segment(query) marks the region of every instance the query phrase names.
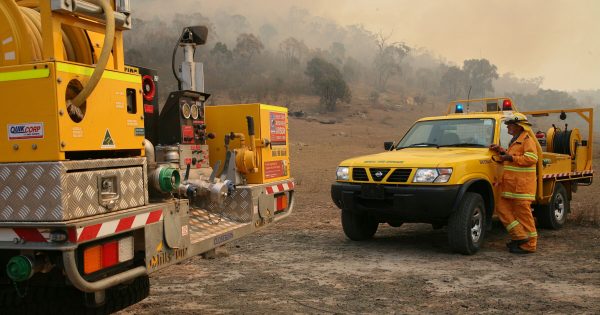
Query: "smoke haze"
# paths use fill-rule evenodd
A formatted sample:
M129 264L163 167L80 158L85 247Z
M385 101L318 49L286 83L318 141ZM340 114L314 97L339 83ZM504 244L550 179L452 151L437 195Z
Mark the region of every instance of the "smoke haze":
M145 19L160 18L172 19L178 13L189 14L197 12L213 21L237 14L246 17L249 31L257 33L261 25L272 24L279 32L280 37L294 36L313 46L319 43L320 38L311 38L310 30L286 28L291 10L295 10L297 18L302 18L302 13L345 26L358 24L375 33L391 34L391 40L404 42L413 47L421 47L452 63L461 64L464 59L486 58L493 62L501 73L511 72L520 77L532 78L541 76L545 79L541 87L564 90L597 89L600 85L600 23L596 20L600 13L600 1L589 0L569 1L553 0L549 1L535 0L530 1L502 0L485 1L473 0L452 1L364 0L330 0L326 1L292 0L275 0L237 1L231 0L209 1L175 0L145 0L133 2L134 16ZM234 37L228 38L226 34L217 34L219 41L232 42ZM323 43L325 49L337 39L333 38L327 43Z

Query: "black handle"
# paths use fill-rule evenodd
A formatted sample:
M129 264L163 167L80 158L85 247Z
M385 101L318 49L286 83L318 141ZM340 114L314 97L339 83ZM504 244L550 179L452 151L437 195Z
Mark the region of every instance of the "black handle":
M248 132L249 136L255 136L254 121L252 116L248 116L246 117L248 126Z

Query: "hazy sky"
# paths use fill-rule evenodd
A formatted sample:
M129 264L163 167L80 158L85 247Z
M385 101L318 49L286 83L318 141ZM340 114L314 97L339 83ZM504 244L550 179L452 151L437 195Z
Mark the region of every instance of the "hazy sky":
M217 10L249 16L254 20L262 18L267 22L275 15L285 16L292 5L308 9L311 14L332 19L342 25L361 24L373 32L392 33L395 41L403 41L411 46L425 48L450 61L461 64L464 59L485 57L498 66L500 73L511 72L520 77L528 78L541 76L545 78L543 87L563 90L600 89L600 0L387 0L206 0L202 1L186 0L134 0L134 10L142 3L150 9L133 13L145 17L157 11L167 15L178 11L184 13L199 12L208 17ZM156 9L168 2L169 10Z

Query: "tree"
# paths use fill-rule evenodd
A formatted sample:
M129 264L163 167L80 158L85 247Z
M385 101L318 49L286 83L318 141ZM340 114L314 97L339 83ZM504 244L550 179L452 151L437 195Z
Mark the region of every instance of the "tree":
M341 67L343 65L346 58L346 49L343 43L338 42L334 42L331 44L330 51L331 57L335 64Z
M401 62L411 49L403 43L387 43L391 35L385 37L380 33L378 33L376 42L378 51L375 57L374 64L376 75L375 87L380 91L385 91L388 81L392 76L400 74L402 69L401 66Z
M465 60L463 64L463 70L466 74L468 82L467 90L471 87L471 96L484 98L487 92L494 93L493 80L498 78L497 67L489 62L487 59L471 59L469 60Z
M239 35L236 41L236 45L234 49L234 53L245 62L252 62L253 57L260 54L264 48L264 46L260 40L253 34L244 33Z
M448 99L453 99L466 98L468 90L468 81L467 74L459 68L455 66L450 66L446 71L442 77L440 81L440 88L444 94L448 95Z
M280 53L281 53L284 59L285 68L288 74L298 67L301 63L302 59L309 53L309 49L303 41L300 41L293 37L289 37L281 42L279 46Z
M339 70L332 64L320 58L314 58L308 62L305 74L310 78L312 88L316 94L320 96L320 104L328 111L335 111L337 102L341 100L344 102L349 103L351 99L351 93Z
M267 46L268 46L271 41L278 33L277 29L271 24L266 23L262 25L259 30L260 36Z

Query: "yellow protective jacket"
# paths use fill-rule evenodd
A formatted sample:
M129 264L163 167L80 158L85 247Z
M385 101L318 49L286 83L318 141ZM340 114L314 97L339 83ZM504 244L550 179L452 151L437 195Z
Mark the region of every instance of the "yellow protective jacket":
M501 196L506 198L522 200L535 200L535 195L537 186L536 165L538 159L537 152L537 147L533 139L524 130L513 143L509 147L506 154L513 156L513 162L505 161L502 179L501 192Z

